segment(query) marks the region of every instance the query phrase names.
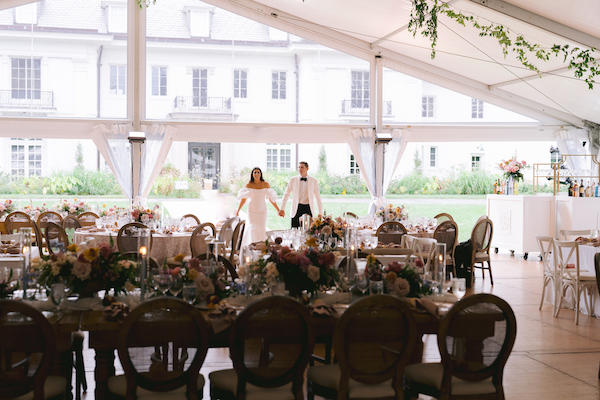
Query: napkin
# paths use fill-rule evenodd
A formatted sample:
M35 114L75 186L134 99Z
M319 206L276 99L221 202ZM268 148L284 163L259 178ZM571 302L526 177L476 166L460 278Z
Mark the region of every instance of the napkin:
M33 300L31 301L27 301L27 304L40 311L52 311L56 309L55 305L49 300Z
M410 298L409 301L414 308L418 310L423 310L427 312L437 318L440 318L438 307L434 302L428 299L422 298L417 299L415 298Z
M104 316L107 321L122 321L127 315L129 311L129 306L123 303L119 302L114 302L106 307L103 312Z
M62 310L77 311L93 310L96 311L103 311L105 307L102 304L102 300L98 297L92 297L90 298L82 298L75 300L67 300L62 302L59 308Z
M322 299L318 299L312 304L311 308L313 317L333 317L338 315L337 310L330 305L326 304Z
M233 322L236 316L236 312L234 308L229 305L226 301L222 301L214 310L210 312L208 316L208 320L212 327L214 333L218 333L228 328Z

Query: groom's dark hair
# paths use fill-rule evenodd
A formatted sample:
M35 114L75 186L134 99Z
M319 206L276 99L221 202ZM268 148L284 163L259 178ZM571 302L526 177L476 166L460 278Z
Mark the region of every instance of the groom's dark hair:
M303 161L299 162L299 164L302 164L306 166L306 168L309 168L309 166L307 162Z

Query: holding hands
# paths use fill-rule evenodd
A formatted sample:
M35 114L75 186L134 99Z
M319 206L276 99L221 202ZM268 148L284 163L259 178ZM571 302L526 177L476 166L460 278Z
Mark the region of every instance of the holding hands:
M282 209L280 209L278 213L280 217L284 217L285 215L285 211Z

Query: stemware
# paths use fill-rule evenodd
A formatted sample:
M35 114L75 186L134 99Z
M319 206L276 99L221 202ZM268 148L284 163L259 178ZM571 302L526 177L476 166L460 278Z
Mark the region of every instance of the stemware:
M183 284L182 295L184 300L188 302L189 304L193 304L195 300L196 296L197 290L196 284L193 282L187 282Z
M453 278L452 281L452 292L456 295L459 300L465 295L466 291L466 278Z
M161 295L165 295L166 291L169 290L171 283L170 274L161 271L153 275L153 282L156 292L160 294Z
M172 295L176 297L182 290L183 288L183 278L181 275L177 274L178 275L171 275L170 278L170 284L169 291L170 291Z
M50 299L57 309L58 309L61 303L66 296L66 286L63 281L59 281L50 285Z
M362 293L362 295L366 295L365 294L369 288L369 280L367 276L363 273L358 273L356 276L356 286Z

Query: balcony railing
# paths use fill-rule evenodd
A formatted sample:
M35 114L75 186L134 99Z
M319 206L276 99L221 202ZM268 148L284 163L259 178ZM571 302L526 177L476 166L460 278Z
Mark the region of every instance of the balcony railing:
M231 98L217 97L208 97L186 96L176 96L174 102L174 109L178 111L193 110L227 111L231 109Z
M54 108L54 96L52 91L38 91L16 90L0 90L0 108L31 108L31 107L40 109L43 108Z
M369 113L369 102L358 102L355 100L342 100L341 107L341 114L348 115L364 115ZM383 115L386 116L392 116L392 101L382 101Z

